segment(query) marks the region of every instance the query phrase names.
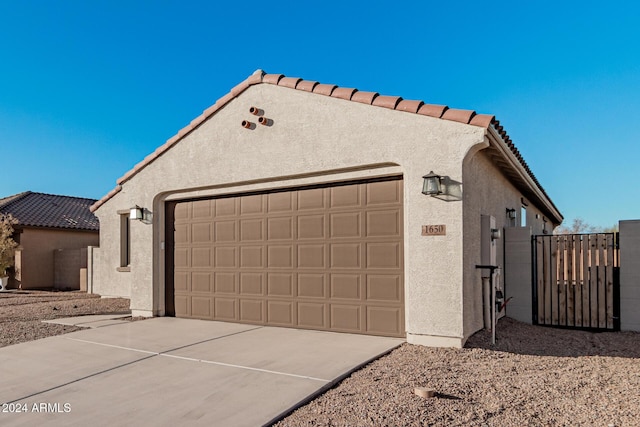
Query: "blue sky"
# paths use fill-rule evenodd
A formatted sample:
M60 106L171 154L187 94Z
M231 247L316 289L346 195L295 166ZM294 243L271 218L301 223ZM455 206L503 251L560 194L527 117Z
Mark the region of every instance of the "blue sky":
M640 4L635 2L511 1L320 2L110 1L0 1L0 146L7 161L0 168L0 198L27 190L99 198L113 188L117 179L256 69L439 104L496 115L548 193L568 221L577 216L594 225L609 226L621 219L640 219L640 83Z

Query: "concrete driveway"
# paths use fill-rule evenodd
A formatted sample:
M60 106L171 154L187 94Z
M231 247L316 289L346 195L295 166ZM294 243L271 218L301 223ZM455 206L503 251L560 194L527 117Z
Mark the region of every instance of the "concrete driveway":
M401 344L399 339L163 317L134 322L112 322L100 327L7 347L0 349L0 425L165 425L256 426L269 424L291 409L328 388L358 367Z

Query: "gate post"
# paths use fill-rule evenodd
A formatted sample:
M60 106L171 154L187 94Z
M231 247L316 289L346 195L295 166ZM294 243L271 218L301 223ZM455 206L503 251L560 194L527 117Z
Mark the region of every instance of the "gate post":
M624 331L640 331L640 263L637 261L640 260L640 220L627 220L619 222L620 260L620 329Z
M532 240L531 227L508 227L504 229L504 281L506 298L512 298L506 308L508 316L524 323L532 324L533 319L532 304Z

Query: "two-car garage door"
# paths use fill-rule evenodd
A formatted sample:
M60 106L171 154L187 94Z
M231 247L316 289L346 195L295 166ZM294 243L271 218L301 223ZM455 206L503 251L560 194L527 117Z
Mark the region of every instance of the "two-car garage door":
M383 180L343 184L169 203L167 207L168 230L167 283L167 312L182 317L391 336L404 336L402 181L399 177Z

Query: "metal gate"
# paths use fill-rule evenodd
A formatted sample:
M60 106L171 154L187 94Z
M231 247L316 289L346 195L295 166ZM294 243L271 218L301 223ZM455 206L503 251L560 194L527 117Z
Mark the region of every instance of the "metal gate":
M532 244L533 262L533 324L563 327L608 330L619 330L619 254L619 233L596 233L590 234L542 235L533 236Z

